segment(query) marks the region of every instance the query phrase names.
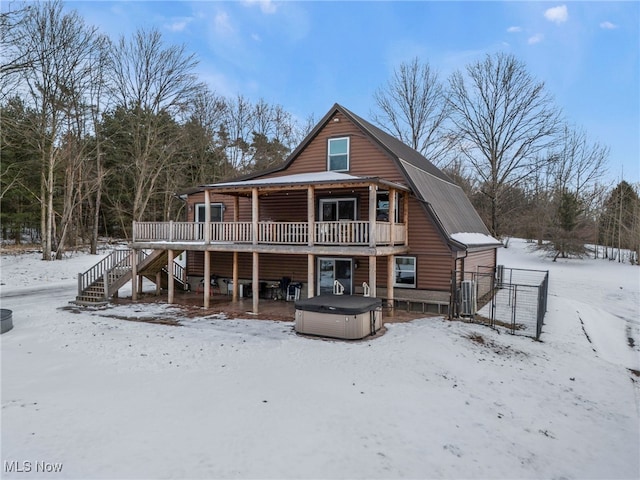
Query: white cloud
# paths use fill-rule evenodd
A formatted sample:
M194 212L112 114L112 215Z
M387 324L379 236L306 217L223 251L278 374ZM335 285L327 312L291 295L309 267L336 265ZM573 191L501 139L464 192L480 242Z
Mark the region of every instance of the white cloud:
M528 42L530 45L536 44L542 41L544 37L544 35L540 33L539 33L529 37Z
M216 32L222 34L228 34L233 33L234 30L231 24L229 16L226 12L222 11L216 14L214 20L214 24Z
M568 19L568 10L565 4L560 6L554 7L547 9L544 13L545 18L550 21L559 24L566 22Z
M512 26L507 29L508 34L509 33L515 33L523 31L521 30L523 29L519 26Z
M261 10L263 14L274 14L277 9L277 5L270 0L245 0L245 4L250 6L253 5L258 5Z
M190 18L178 18L180 19L175 19L170 23L165 25L165 28L172 32L183 32L188 25L194 19Z
M259 34L253 33L252 35L251 33L251 37L254 41L258 42L261 42L262 40Z
M618 25L614 24L613 23L608 21L603 21L605 22L600 23L600 27L604 29L614 29L618 28Z

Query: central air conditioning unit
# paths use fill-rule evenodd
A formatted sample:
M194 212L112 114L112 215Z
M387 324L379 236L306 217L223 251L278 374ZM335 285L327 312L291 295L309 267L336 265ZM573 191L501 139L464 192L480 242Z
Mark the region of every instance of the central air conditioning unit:
M475 285L475 281L462 281L460 291L460 316L474 316L477 311L477 303Z

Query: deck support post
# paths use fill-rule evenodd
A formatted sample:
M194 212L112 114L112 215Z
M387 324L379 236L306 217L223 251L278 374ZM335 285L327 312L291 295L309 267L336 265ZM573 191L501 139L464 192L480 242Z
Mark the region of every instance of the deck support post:
M234 250L233 254L232 277L232 301L235 302L238 300L239 286L239 275L238 256L238 252ZM239 222L239 197L235 195L234 199L234 203L233 222Z
M307 211L308 233L307 231L308 239L308 246L313 246L315 242L315 205L314 186L310 184L307 189Z
M137 299L137 253L135 249L131 249L131 270L132 292L132 301L136 301Z
M160 271L158 273L157 271L155 278L157 279L155 280L156 286L156 294L158 297L161 293L161 284L162 272Z
M408 192L403 192L403 219L405 232L404 245L409 247L409 199Z
M258 188L255 186L252 190L252 241L253 245L258 245L259 229L259 203Z
M238 301L239 286L238 281L239 283L239 273L238 256L238 252L234 250L233 255L232 278L232 301L234 302Z
M252 310L254 314L258 314L259 296L259 253L254 251L253 253L252 284Z
M204 193L205 201L205 226L204 239L206 244L210 243L211 239L211 230L210 225L211 215L210 194L209 190L205 189Z
M395 242L395 235L396 214L395 216L396 208L396 190L390 187L389 192L389 211L388 215L389 215L388 221L389 221L390 232L389 245L393 246Z
M211 252L205 249L204 254L204 308L208 309L210 305L210 294L211 284L210 280L211 274L210 256Z
M370 297L377 297L377 284L376 280L377 274L377 256L369 256L369 277Z
M307 291L307 298L311 298L315 296L315 257L312 253L307 255L308 263L308 269L307 284L308 282Z
M168 273L168 303L170 304L174 303L175 288L173 274L172 274L174 259L174 250L168 249L168 263L167 267Z
M395 272L395 256L390 254L387 258L387 302L392 309L394 305L394 294Z
M369 247L376 247L376 212L377 188L375 184L370 184L369 187ZM371 285L372 289L372 295L375 296L374 294L373 285Z

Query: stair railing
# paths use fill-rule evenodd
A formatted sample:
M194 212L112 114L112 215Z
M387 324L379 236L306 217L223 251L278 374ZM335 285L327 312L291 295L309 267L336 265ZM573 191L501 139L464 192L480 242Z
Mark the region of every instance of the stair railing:
M123 264L130 266L131 249L118 249L113 251L106 257L83 273L78 273L78 295L80 296L88 287L105 278L105 273L106 273ZM107 291L107 287L105 284L105 291Z

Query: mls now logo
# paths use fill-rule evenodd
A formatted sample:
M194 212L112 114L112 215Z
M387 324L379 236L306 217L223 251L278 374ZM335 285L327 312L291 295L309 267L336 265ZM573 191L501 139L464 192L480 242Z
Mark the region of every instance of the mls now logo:
M62 471L63 465L62 463L56 463L41 461L31 462L33 461L18 461L15 460L11 461L4 461L4 473L28 473L32 472L43 473L58 473Z

